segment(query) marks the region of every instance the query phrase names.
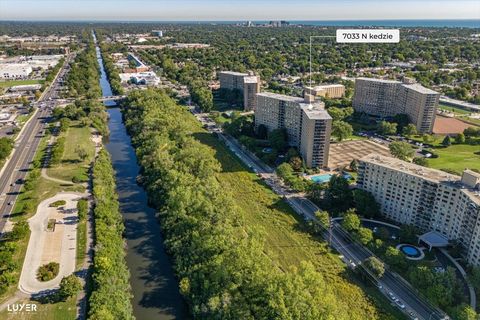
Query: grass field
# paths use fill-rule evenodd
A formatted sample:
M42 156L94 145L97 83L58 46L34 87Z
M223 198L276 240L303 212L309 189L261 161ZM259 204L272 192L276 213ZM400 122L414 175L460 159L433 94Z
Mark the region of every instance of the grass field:
M456 107L444 105L445 104L439 104L438 109L447 110L456 114L463 115L467 115L471 113L471 111L470 111Z
M227 192L234 194L234 200L247 225L263 234L265 239L265 253L276 267L287 272L293 266L298 266L301 261L311 261L329 284L336 288L337 299L350 309L359 310L375 318L374 314L383 319L387 318L384 313L386 310L394 314L396 319L403 319L385 300L374 304L360 287L352 283L352 279L346 275L345 267L336 254L331 252L324 241L313 237L305 231L303 220L278 196L271 191L257 176L249 172L245 168L229 151L224 145L211 135L204 133L198 133L196 138L215 149L217 158L220 162L223 170L218 177L219 181ZM382 298L375 294L374 300Z
M0 88L4 88L13 86L22 85L42 84L45 82L42 80L12 80L10 81L4 81L0 82Z
M480 145L465 145L452 145L446 148L435 148L435 153L437 153L439 157L434 159L429 159L428 162L429 167L440 169L448 169L455 170L459 175L466 168L480 170Z
M86 127L80 127L73 123L72 124L65 134L66 140L64 152L62 158L61 163L52 167L47 169L47 172L50 177L68 181L72 181L73 177L78 176L86 177L87 172L89 165L93 159L95 148L94 143L90 140L91 134L90 128ZM88 156L84 161L80 158L76 151L79 147L87 151Z

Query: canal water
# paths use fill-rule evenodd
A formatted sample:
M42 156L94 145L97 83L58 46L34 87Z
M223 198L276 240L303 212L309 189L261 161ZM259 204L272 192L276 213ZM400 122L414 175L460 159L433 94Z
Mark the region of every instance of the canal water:
M111 156L117 184L117 191L119 196L120 210L123 216L126 230L125 234L127 245L126 261L131 274L131 284L133 295L133 303L134 314L137 320L149 320L190 319L187 306L178 289L178 282L174 275L169 257L164 250L163 241L158 223L155 217L155 211L147 205L147 193L135 182L140 169L138 165L135 152L123 123L120 109L115 107L113 102L105 102L108 107L110 135L106 147ZM100 50L97 45L97 57L101 72L100 84L103 96L112 96L112 91L104 70Z

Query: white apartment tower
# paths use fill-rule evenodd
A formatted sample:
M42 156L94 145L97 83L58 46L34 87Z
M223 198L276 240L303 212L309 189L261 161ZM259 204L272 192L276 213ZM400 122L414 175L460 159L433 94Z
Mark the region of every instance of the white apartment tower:
M435 169L427 168L393 158L381 156L374 153L359 159L357 187L370 192L381 206L382 213L385 217L402 224L414 225L424 232L436 231L451 241L458 241L465 250L465 257L469 264L480 266L480 174L469 170L464 171L462 177L446 173Z
M327 167L328 160L332 119L326 110L322 102L314 102L312 96L307 96L306 99L266 92L257 94L257 106L255 110L255 128L263 124L269 132L276 129L284 128L288 136L288 142L290 146L297 147L305 162L308 167Z
M435 118L436 109L439 101L439 93L424 87L416 83L367 78L358 78L355 82L355 91L353 99L353 106L356 111L365 113L383 118L392 117L398 114L407 114L412 122L420 133L428 133L432 131Z

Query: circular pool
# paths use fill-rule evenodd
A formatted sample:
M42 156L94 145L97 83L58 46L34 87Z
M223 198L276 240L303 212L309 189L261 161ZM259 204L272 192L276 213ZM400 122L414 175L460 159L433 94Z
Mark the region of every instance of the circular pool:
M415 260L419 260L423 258L424 256L424 252L415 246L407 244L401 244L397 246L397 249L401 251L407 258L408 259Z

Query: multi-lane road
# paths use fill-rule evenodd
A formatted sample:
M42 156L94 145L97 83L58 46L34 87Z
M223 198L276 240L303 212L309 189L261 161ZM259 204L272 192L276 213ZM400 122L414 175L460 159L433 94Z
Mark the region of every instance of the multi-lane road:
M208 116L208 114L201 114L192 107L190 109L209 131L214 132L222 139L230 150L247 166L264 180L274 191L285 199L297 213L301 214L306 220L315 220L315 212L320 209L302 194L292 192L287 189L271 168L242 146L233 138L223 133ZM388 299L411 319L437 320L449 318L442 311L432 306L422 297L403 279L397 274L387 269L384 274L380 279L373 279L378 288ZM357 242L335 222L333 222L329 232L325 232L325 238L335 250L339 252L346 263L353 268L363 267L363 261L374 254Z
M55 105L60 85L68 71L68 66L73 56L69 55L61 69L52 83L44 92L35 105L35 110L32 116L24 126L15 140L15 147L9 159L0 172L0 234L3 234L6 225L12 213L16 201L22 186L44 133L52 109Z

